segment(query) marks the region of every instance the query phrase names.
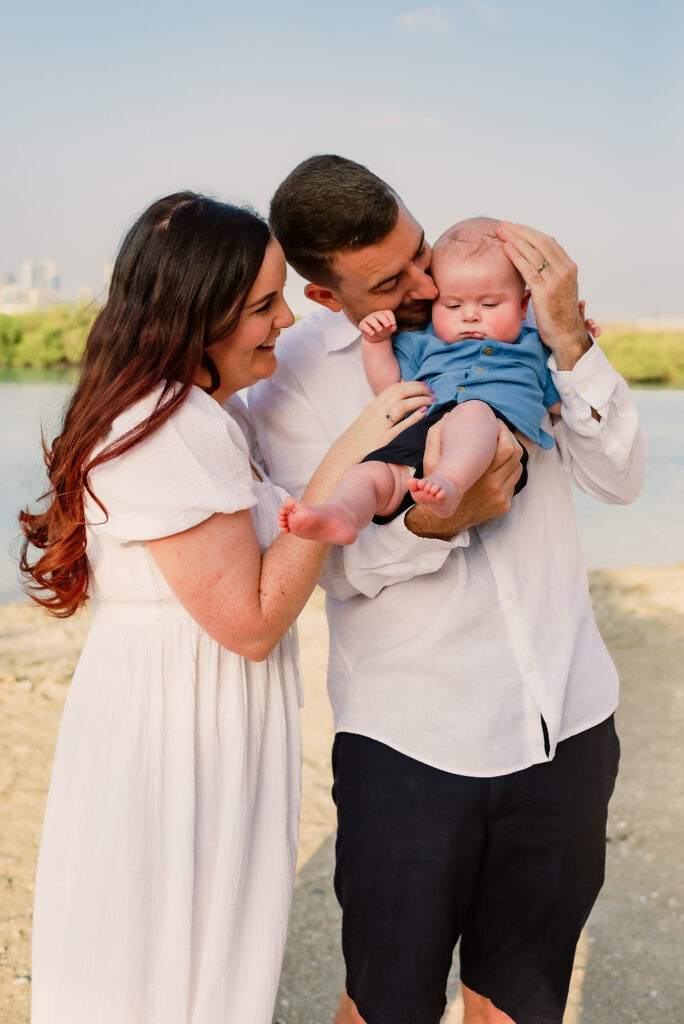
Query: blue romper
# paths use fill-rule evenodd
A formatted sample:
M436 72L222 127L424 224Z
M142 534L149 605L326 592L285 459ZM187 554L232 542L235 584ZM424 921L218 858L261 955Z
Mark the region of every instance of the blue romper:
M547 408L560 399L547 366L550 351L542 342L537 330L525 327L514 343L501 342L491 339L464 339L450 345L437 338L431 325L423 331L399 333L393 340L394 352L398 360L403 380L419 380L430 386L435 393L435 403L430 411L430 418L448 411L444 407L475 399L485 402L503 419L512 424L531 440L547 450L553 446L553 438L539 427Z
M511 429L518 429L527 437L545 449L553 447L553 438L539 426L547 408L560 399L546 362L551 351L545 346L536 330L524 326L518 339L513 344L489 339L465 339L449 345L437 337L431 325L423 331L403 332L393 338L394 352L398 360L403 380L421 380L435 391L435 403L424 418L405 430L386 446L367 455L362 461L377 461L415 467L416 476L423 476L423 457L427 435L431 426L456 404L475 399L486 402ZM395 518L414 503L408 490L398 508L387 517L374 516L374 522L383 523ZM522 474L513 493L519 493L527 481L527 453L523 445Z

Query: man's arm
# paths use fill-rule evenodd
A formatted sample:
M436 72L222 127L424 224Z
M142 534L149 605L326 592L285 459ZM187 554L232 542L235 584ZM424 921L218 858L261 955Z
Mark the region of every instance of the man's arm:
M584 323L584 306L578 302L577 268L556 240L526 226L502 222L498 234L504 242L504 251L524 277L532 292L532 301L538 328L543 340L552 353L549 364L561 401L561 421L555 424L553 431L567 475L585 492L606 502L625 503L632 501L639 492L644 476L646 445L638 424L638 417L625 382L615 371L592 338L597 332L593 323Z
M637 412L625 381L615 370L598 345L594 344L571 370L560 371L556 369L554 357L550 356L549 365L557 388L561 396L561 418L553 424L552 430L565 472L574 483L589 495L608 503L625 504L635 499L641 488L645 472L646 442L639 425Z

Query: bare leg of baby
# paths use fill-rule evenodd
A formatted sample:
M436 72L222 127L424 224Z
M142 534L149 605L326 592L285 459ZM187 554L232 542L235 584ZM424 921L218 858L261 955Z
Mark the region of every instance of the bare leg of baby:
M388 515L397 508L406 490L410 475L408 467L372 461L362 463L348 470L326 503L321 505L308 505L291 497L286 498L284 504L279 511L279 523L281 530L303 538L343 545L352 544L356 539L359 531L367 525L375 515Z
M442 453L435 471L425 478L409 478L408 485L415 502L430 506L437 516L446 518L453 514L465 492L480 478L490 465L496 452L498 429L495 413L487 404L478 400L471 400L458 405L443 417L440 424L442 445Z

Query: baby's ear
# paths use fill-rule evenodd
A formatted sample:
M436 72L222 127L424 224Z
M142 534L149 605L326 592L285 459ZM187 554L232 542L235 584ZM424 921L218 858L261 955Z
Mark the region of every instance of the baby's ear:
M523 293L521 301L521 319L523 319L527 316L527 312L529 303L531 296L531 290L526 288Z

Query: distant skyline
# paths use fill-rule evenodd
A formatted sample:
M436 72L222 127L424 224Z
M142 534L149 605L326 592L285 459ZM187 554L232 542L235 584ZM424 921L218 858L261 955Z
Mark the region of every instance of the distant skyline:
M580 289L593 316L606 319L684 316L684 131L682 127L684 15L676 0L575 2L466 0L456 3L345 2L240 3L199 0L191 8L178 0L123 0L115 6L75 0L52 6L44 1L3 13L2 81L4 158L0 167L0 272L18 272L23 261L50 258L59 267L62 296L71 297L85 284L102 293L102 273L135 215L156 197L185 187L250 204L265 215L275 186L298 161L315 152L337 152L367 164L397 190L432 240L454 220L480 213L526 222L555 236L580 266ZM287 293L296 314L308 308L293 272Z

